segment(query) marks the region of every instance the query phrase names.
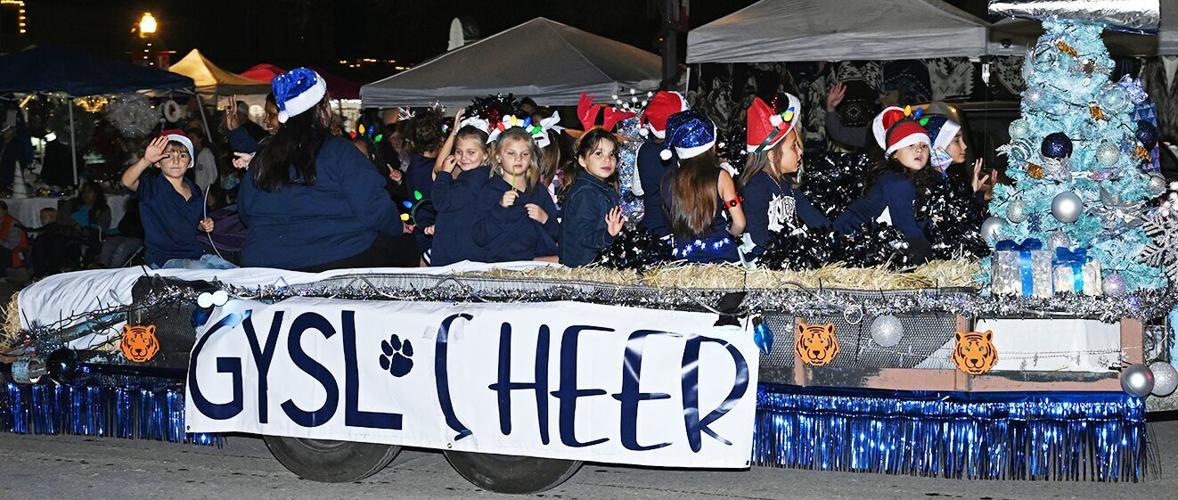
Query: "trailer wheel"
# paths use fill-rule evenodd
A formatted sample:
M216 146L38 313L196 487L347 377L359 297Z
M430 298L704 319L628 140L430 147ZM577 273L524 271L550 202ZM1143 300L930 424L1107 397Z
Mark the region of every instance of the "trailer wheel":
M454 469L472 484L491 492L514 494L523 494L543 492L561 484L573 476L583 464L579 461L562 460L466 452L444 451L445 456Z
M392 461L400 451L401 447L380 444L295 438L271 436L263 436L264 441L274 457L286 468L301 478L322 482L350 482L366 478L380 471Z

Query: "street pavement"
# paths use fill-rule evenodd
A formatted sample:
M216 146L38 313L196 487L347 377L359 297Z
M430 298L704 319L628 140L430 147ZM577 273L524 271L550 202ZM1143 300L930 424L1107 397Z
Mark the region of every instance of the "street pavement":
M388 468L363 481L344 484L317 483L296 478L272 458L260 438L231 436L223 448L134 440L69 436L37 436L0 433L0 499L88 499L204 498L257 500L276 498L312 499L339 498L359 499L378 498L417 499L510 497L487 492L472 486L451 469L440 452L405 450ZM1152 423L1150 439L1157 451L1156 473L1142 483L1116 483L1017 481L972 481L861 473L843 473L767 468L732 471L695 471L609 466L589 464L564 485L534 497L564 499L699 499L722 498L759 499L965 499L976 500L1031 499L1131 498L1144 500L1178 498L1178 419Z

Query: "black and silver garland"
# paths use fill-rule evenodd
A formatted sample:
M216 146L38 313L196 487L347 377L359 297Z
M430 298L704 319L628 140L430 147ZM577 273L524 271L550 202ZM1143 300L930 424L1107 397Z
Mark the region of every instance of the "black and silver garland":
M633 270L641 273L672 260L671 247L667 242L640 228L627 226L606 249L602 251L595 262L604 267L614 269Z

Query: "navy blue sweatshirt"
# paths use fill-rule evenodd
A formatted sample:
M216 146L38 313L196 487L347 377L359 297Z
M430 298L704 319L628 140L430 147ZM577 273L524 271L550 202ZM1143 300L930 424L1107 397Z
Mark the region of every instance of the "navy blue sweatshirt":
M643 190L644 214L640 226L655 235L661 237L672 234L668 216L661 196L662 182L666 174L674 170L677 166L677 158L673 155L671 159L665 161L659 156L664 146L651 140L647 140L639 149L636 156L636 162Z
M317 178L315 185L288 184L272 192L262 191L255 183L257 161L243 178L239 195L240 215L248 230L242 253L242 266L300 269L352 257L369 248L380 232L397 237L403 232L397 209L384 189L384 178L376 173L369 160L347 140L333 136L325 141L316 158Z
M586 172L579 172L574 183L567 194L562 209L562 218L560 230L560 263L570 267L583 266L594 261L599 253L610 245L615 237L608 233L605 219L610 210L619 205L620 197L616 189Z
M474 242L474 226L484 208L479 206L478 197L483 187L489 181L490 171L489 166L483 166L461 173L456 179L448 172L439 172L434 182L432 194L433 206L438 213L432 245L430 266L443 266L466 260L481 262L485 260L485 251Z
M498 175L484 185L479 196L480 216L474 227L474 243L485 249L485 262L503 262L532 260L537 257L557 255L556 239L559 235L560 228L557 218L556 208L547 190L541 184L519 195L511 207L501 207L500 200L512 186ZM543 225L527 216L526 204L536 204L548 214L547 220Z
M836 230L842 233L852 232L863 224L874 221L887 209L890 215L892 225L909 239L922 240L926 238L923 229L924 224L915 219L915 202L916 192L914 183L904 175L892 171L881 174L865 196L851 203L847 210L835 220L834 226Z
M431 198L434 184L433 173L435 159L426 157L417 153L413 153L404 174L403 181L410 201L415 201L414 191L420 192L425 199ZM421 202L414 212L413 219L415 226L413 235L420 249L424 252L431 248L433 238L424 233L424 228L436 224L437 212L431 200Z
M830 227L830 222L822 213L815 208L802 192L794 189L788 180L784 180L779 184L767 172L761 171L747 182L741 192L743 209L746 217L746 231L751 237L756 246L752 252L751 256L759 256L772 235L770 231L779 231L787 224L792 224L799 220L808 227L813 228ZM794 208L792 215L788 207L790 201L791 197Z

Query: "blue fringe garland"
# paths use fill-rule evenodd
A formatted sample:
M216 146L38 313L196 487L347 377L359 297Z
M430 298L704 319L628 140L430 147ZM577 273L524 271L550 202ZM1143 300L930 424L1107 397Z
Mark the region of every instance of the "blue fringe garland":
M59 385L47 382L31 385L25 385L8 382L0 393L0 431L24 434L66 434L105 437L146 439L222 447L224 439L220 434L185 433L184 414L184 393L181 387L174 385L156 388L127 385Z
M1137 481L1144 479L1147 467L1146 414L1143 400L1118 392L1014 392L1000 393L918 392L763 385L759 387L752 463L758 465L824 470L877 472L951 478L994 479Z

